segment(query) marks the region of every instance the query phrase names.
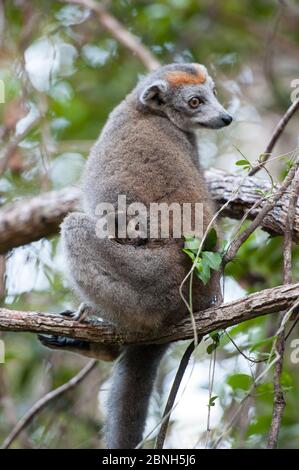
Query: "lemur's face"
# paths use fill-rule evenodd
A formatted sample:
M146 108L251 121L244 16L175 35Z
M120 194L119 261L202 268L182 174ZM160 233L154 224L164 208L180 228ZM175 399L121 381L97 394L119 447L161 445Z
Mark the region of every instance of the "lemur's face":
M204 66L197 64L173 64L160 69L149 77L144 83L139 95L141 103L149 108L165 115L175 124L184 130L194 130L200 128L218 129L228 125L232 122L232 117L223 107L219 102L216 96L215 84Z

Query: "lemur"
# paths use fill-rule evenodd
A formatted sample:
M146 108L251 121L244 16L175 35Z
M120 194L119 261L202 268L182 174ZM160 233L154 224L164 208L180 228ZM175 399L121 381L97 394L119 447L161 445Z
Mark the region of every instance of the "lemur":
M84 212L72 213L65 218L61 231L63 248L73 287L83 302L78 311L70 314L75 320L82 321L89 314L96 315L115 324L119 330L152 334L170 323L176 323L189 314L179 292L179 287L190 268L190 262L182 251L183 240L171 236L167 239L124 240L96 237L97 205L104 201L116 207L119 194L126 195L127 203L142 202L147 208L153 202L203 203L203 229L206 229L214 214L213 204L206 187L198 156L195 131L201 128L219 129L230 124L233 119L217 100L214 82L203 65L191 63L165 65L143 78L132 91L112 112L91 152L85 168L82 185ZM108 448L135 448L142 439L150 397L159 363L167 348L166 344L142 345L125 345L114 369L109 401L105 436ZM199 311L207 308L221 296L219 274L214 270L211 279L205 287L199 279L194 279L193 292L193 309ZM103 357L104 346L60 337L42 336L42 343L50 347L69 349L90 356ZM117 348L111 354L117 356Z

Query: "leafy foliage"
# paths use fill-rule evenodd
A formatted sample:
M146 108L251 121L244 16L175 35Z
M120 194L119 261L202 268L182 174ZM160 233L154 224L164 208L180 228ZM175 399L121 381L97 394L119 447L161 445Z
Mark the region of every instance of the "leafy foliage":
M217 235L216 231L213 227L207 235L207 236L203 243L202 249L199 254L198 252L201 246L201 242L197 237L193 236L185 236L185 247L182 251L188 255L191 259L194 264L195 261L195 273L198 278L202 281L205 286L208 283L211 277L211 270L219 271L221 264L222 258L220 252L206 251L207 249L211 250L216 247L217 241Z

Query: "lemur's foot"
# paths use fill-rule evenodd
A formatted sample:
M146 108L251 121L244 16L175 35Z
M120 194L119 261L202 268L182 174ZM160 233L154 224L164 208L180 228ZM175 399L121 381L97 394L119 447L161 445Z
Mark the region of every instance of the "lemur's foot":
M75 312L71 310L67 310L57 313L62 316L64 316L68 318L68 317L72 317L73 316Z
M92 343L62 336L49 335L43 334L39 334L38 337L39 341L46 347L52 349L57 349L69 351L75 353L89 357L98 359L106 361L112 361L116 359L119 355L121 351L121 347L117 345L107 345L96 343Z
M82 349L86 348L85 347L88 343L83 341L77 340L70 338L62 336L51 335L45 334L37 334L38 338L41 343L45 346L51 349L63 349L68 347L69 346L78 346L78 348Z

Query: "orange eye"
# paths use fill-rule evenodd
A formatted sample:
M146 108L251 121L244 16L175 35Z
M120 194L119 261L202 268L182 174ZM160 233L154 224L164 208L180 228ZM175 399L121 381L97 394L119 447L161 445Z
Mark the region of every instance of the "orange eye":
M188 102L189 106L194 109L198 107L203 103L201 99L200 101L200 98L196 97L192 97Z

